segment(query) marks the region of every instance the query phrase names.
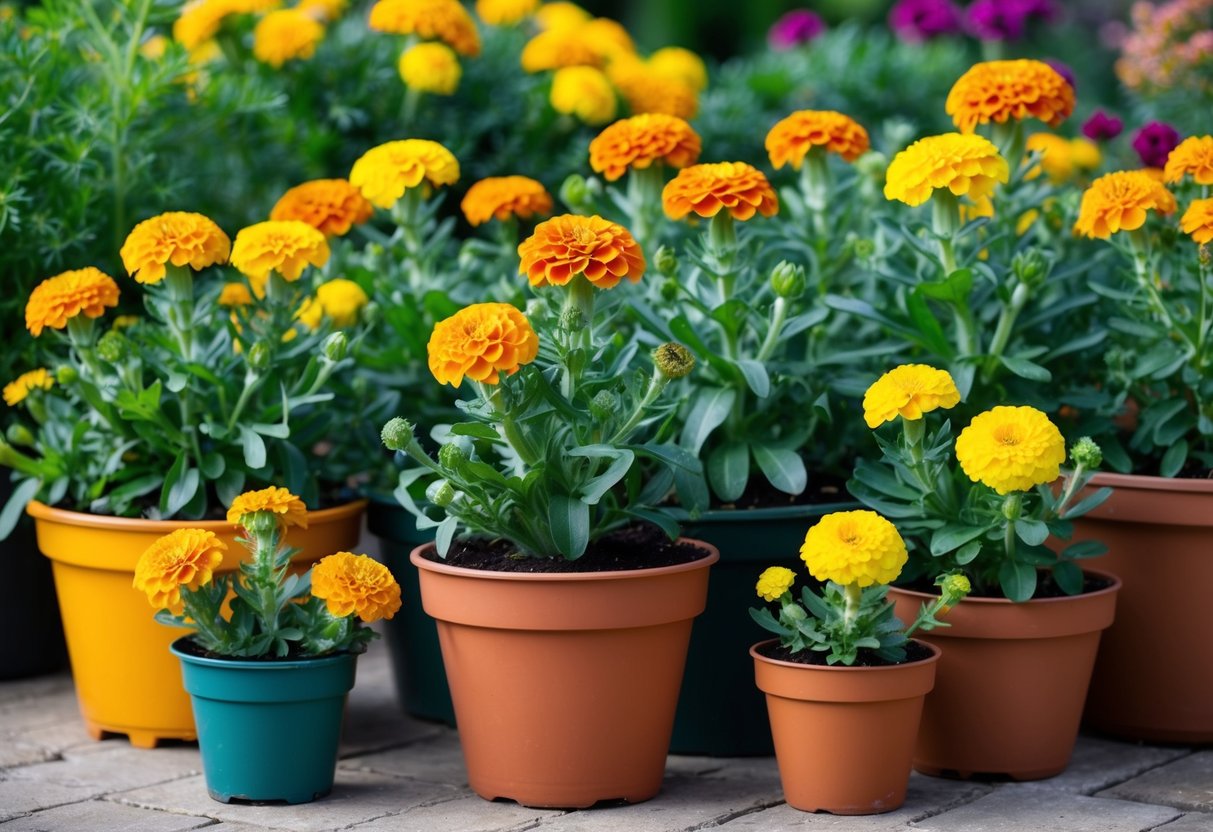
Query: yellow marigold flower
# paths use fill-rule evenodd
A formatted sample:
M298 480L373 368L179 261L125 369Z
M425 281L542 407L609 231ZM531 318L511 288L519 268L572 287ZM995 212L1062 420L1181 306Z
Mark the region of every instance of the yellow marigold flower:
M401 589L388 568L366 555L356 555L349 552L339 552L321 559L311 570L311 594L315 597L325 600L328 612L335 617L343 618L353 613L367 623L383 619L391 619L401 607Z
M253 303L253 296L249 288L244 282L226 282L221 291L217 302L220 306L229 307L236 307L249 305Z
M453 184L458 180L460 172L459 163L451 152L437 142L419 139L406 139L382 144L367 151L354 163L349 179L371 203L381 208L390 208L410 189L426 183L434 187Z
M49 390L54 384L54 379L46 368L39 368L23 373L11 382L4 386L2 394L4 402L11 407L26 399L34 389Z
M545 2L534 13L535 20L543 30L554 30L575 28L591 20L591 15L581 7L571 2Z
M231 253L231 264L253 281L260 282L267 280L271 271L276 271L287 281L296 281L307 264L321 267L328 261L330 250L325 236L311 225L297 220L271 220L249 226L238 232Z
M1181 219L1181 227L1184 232L1190 235L1196 243L1203 245L1213 241L1213 199L1198 199L1191 203Z
M357 322L359 313L369 302L369 297L358 283L344 278L338 278L326 282L318 287L314 298L308 298L301 307L297 318L312 330L317 329L326 315L335 327L342 328L352 326Z
M173 38L182 44L187 50L192 51L215 37L218 33L225 19L230 16L271 10L282 4L281 0L192 0L182 7L181 11L172 28Z
M680 220L692 212L701 217L713 217L723 209L739 220L749 220L756 212L767 218L778 212L778 199L773 189L762 172L744 162L725 162L688 166L664 187L662 197L664 212L670 219Z
M582 121L591 125L603 124L615 117L617 103L614 90L606 76L601 70L591 66L572 66L559 69L554 74L549 98L554 110L563 114L576 116Z
M167 212L143 221L136 225L128 235L120 251L120 255L127 272L140 283L149 284L159 283L165 276L167 263L179 267L187 265L196 270L227 262L231 249L231 241L215 222L200 214L185 212Z
M529 219L536 215L549 215L553 207L552 198L541 183L526 176L510 176L485 178L473 184L468 190L461 203L461 209L470 225L478 226L494 218L504 221L512 217Z
M482 303L471 305L435 325L427 346L429 369L439 383L459 387L465 377L486 384L498 384L502 372L511 375L524 365L533 361L538 353L538 338L526 317L512 305L501 303Z
M1213 184L1213 135L1188 137L1172 150L1167 159L1164 171L1164 180L1168 183L1176 183L1182 181L1185 175L1191 175L1196 184L1205 185Z
M226 515L227 522L237 525L241 525L245 516L261 512L273 513L282 528L297 526L305 530L308 525L307 508L301 499L291 493L286 488L272 486L264 489L242 493L233 500Z
M472 57L479 55L481 48L480 36L473 20L459 0L378 0L370 11L369 22L370 29L392 34L415 35L424 40L441 40L461 55Z
M538 224L532 235L518 246L520 261L519 273L527 275L532 287L546 284L563 286L579 273L599 289L611 289L625 276L634 283L640 280L646 269L645 256L628 229L597 216L588 217L566 214Z
M31 292L25 311L26 327L34 337L38 337L45 328L62 329L67 326L68 320L82 314L89 318L97 318L104 314L105 308L118 306L119 288L113 279L94 267L87 267L82 269L67 271L43 281Z
M1143 226L1147 217L1147 211L1153 209L1165 215L1174 212L1177 206L1174 196L1155 178L1143 171L1121 171L1107 174L1096 179L1083 194L1074 231L1087 237L1105 239L1122 230L1134 230Z
M603 174L608 181L618 180L629 169L645 169L658 162L678 169L696 163L701 151L701 138L685 120L678 117L659 113L646 113L617 121L604 130L590 142L590 161L592 169Z
M604 61L623 55L635 54L635 46L632 38L625 28L615 20L600 17L591 19L578 29L580 36L596 49Z
M325 32L323 25L308 13L294 8L274 11L267 14L256 24L253 33L253 54L256 59L278 69L290 60L306 60L312 57Z
M296 7L323 22L335 21L345 12L348 0L301 0Z
M1008 164L991 142L980 135L949 133L918 140L897 154L887 169L884 193L886 199L902 201L911 206L917 206L929 199L935 189L947 189L956 196L966 195L975 201L991 195L996 183L1007 183L1009 176Z
M414 45L401 55L398 65L399 74L406 85L418 91L438 95L452 95L456 90L461 79L462 69L457 56L450 48L439 42L427 42Z
M826 151L836 153L848 162L853 162L870 148L868 132L850 117L835 111L800 110L779 121L768 133L765 140L765 146L772 163L777 170L789 162L795 170L800 168L807 153L815 146L823 147Z
M1059 184L1073 177L1075 164L1070 140L1053 133L1040 132L1028 136L1025 145L1026 149L1041 154L1039 163L1026 173L1025 179L1034 179L1043 172L1053 184Z
M867 509L829 513L809 529L800 551L802 559L813 576L822 581L832 581L843 586L854 584L862 588L878 584L888 584L897 578L908 557L906 546L894 525L881 515Z
M1075 167L1084 172L1091 172L1099 168L1102 162L1102 155L1098 145L1094 142L1084 137L1080 137L1070 141L1070 157Z
M1036 118L1054 128L1071 114L1075 105L1074 89L1058 72L1044 62L1026 59L981 62L970 68L955 84L949 93L944 107L962 133L972 133L977 125L991 122L1004 123L1009 119Z
M157 610L166 609L178 616L184 610L180 592L182 587L194 590L211 582L215 570L221 565L227 545L212 532L191 528L179 528L158 539L143 552L136 565L132 587L147 594L150 605Z
M274 206L270 214L271 221L296 220L304 222L327 236L340 236L346 234L352 226L367 221L373 214L373 207L360 191L344 179L320 179L306 182L287 190Z
M159 34L155 34L148 38L140 45L139 50L140 54L146 59L154 61L161 59L167 50L169 39L163 35Z
M759 597L766 601L776 601L791 588L795 580L795 574L791 569L776 566L767 568L760 576L756 586L756 591Z
M1029 209L1021 214L1016 223L1016 234L1021 237L1028 232L1039 218L1040 214L1039 210L1035 209Z
M658 49L649 56L648 65L653 72L660 76L670 77L681 81L698 93L706 89L708 82L707 69L702 59L693 51L680 47L673 46Z
M494 26L510 26L520 22L535 12L539 5L539 0L476 0L475 7L476 13L484 23Z
M869 428L874 429L888 421L892 421L899 415L908 420L919 420L926 413L939 408L950 409L960 401L960 394L949 372L920 364L909 364L899 366L885 373L866 390L863 402L865 421Z
M965 474L973 481L984 483L1002 496L1011 491L1024 491L1056 479L1066 456L1065 443L1061 433L1042 411L1026 406L998 406L975 417L956 439L955 452Z
M608 77L623 97L634 114L657 113L672 115L688 120L694 118L697 113L699 104L696 90L681 79L653 72L648 64L632 55L623 54L612 59L607 69Z
M531 74L573 66L601 66L604 61L603 53L581 35L582 27L542 31L526 43L520 56L520 62L523 70Z

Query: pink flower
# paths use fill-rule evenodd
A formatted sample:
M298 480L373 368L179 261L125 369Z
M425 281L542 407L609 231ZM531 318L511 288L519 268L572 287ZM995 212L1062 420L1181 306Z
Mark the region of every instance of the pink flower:
M771 48L778 50L788 50L809 42L819 36L825 29L825 24L818 15L807 9L795 9L783 15L769 29L767 39Z

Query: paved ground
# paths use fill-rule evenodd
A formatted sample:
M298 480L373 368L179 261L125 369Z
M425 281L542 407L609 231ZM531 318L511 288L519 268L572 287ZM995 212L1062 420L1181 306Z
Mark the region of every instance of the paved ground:
M783 805L774 760L669 757L664 792L646 804L562 813L484 801L468 791L457 737L451 729L405 718L397 703L383 643L379 642L359 662L358 681L350 699L335 792L321 801L297 807L222 805L206 796L197 749L191 743L152 751L133 749L123 738L92 742L82 728L68 674L0 684L0 832L67 830L139 832L243 832L333 830L416 832L679 832L718 827L727 832L778 832L795 829L872 832L914 829L926 832L1145 832L1213 832L1213 750L1143 746L1084 736L1067 773L1039 784L968 783L913 776L906 806L890 814L860 818L804 814Z

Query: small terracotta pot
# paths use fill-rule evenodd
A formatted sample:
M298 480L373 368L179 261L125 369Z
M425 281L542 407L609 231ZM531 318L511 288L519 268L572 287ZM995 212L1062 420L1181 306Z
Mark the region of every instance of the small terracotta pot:
M1213 580L1213 480L1176 479L1099 473L1092 479L1088 489L1110 486L1115 490L1106 502L1075 523L1074 540L1099 539L1109 546L1108 554L1091 562L1123 580L1115 621L1102 638L1085 712L1085 720L1095 728L1135 740L1190 743L1213 743L1213 642L1207 608Z
M704 610L709 566L719 558L715 548L692 540L711 554L679 566L611 572L526 574L475 570L436 563L421 554L433 544L417 547L410 560L419 570L424 610L435 619L471 788L484 799L507 798L527 806L581 808L603 800L644 801L660 790L693 618Z
M930 631L921 637L943 650L934 690L927 696L914 757L914 768L922 773L967 778L974 775L1004 775L1016 780L1037 780L1057 775L1067 767L1075 742L1100 635L1112 623L1120 582L1115 576L1087 570L1112 582L1110 587L1076 596L1037 599L1021 603L991 598L967 598L950 610L943 620L951 626ZM895 588L889 593L901 621L913 621L923 604L936 596Z
M757 650L776 641L772 640L751 646L756 684L764 692L783 791L788 804L803 811L853 815L875 814L895 810L904 803L924 697L934 684L940 649L922 642L932 652L929 658L904 664L879 667L816 666L769 659Z
M133 746L150 748L165 739L194 740L197 735L188 695L183 688L179 663L168 647L182 632L157 623L145 594L132 588L135 567L144 550L160 537L180 527L211 530L229 546L218 572L234 572L246 551L235 541L237 528L226 521L157 521L90 514L57 509L33 500L26 509L35 519L39 549L51 560L76 691L87 731L96 740L108 733L126 734ZM308 513L309 529L292 529L287 542L303 550L293 558L300 572L317 559L357 544L365 500Z

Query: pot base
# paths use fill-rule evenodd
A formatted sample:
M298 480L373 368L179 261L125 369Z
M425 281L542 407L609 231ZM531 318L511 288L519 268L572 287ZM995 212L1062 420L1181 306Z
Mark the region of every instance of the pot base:
M331 793L331 788L316 792L305 791L287 795L274 799L252 798L245 795L227 794L214 789L208 788L208 795L215 801L226 804L238 804L255 806L268 805L294 805L312 802L318 799L325 797Z
M155 730L99 723L85 719L84 724L87 735L94 740L100 741L113 736L125 736L133 747L145 749L154 749L163 742L172 741L192 742L197 740L197 731Z
M1063 765L1028 771L999 772L961 771L936 767L916 762L913 767L915 771L928 776L959 780L969 780L975 777L998 780L1004 777L1012 781L1021 782L1042 780L1056 776L1063 772L1068 765L1068 761Z

